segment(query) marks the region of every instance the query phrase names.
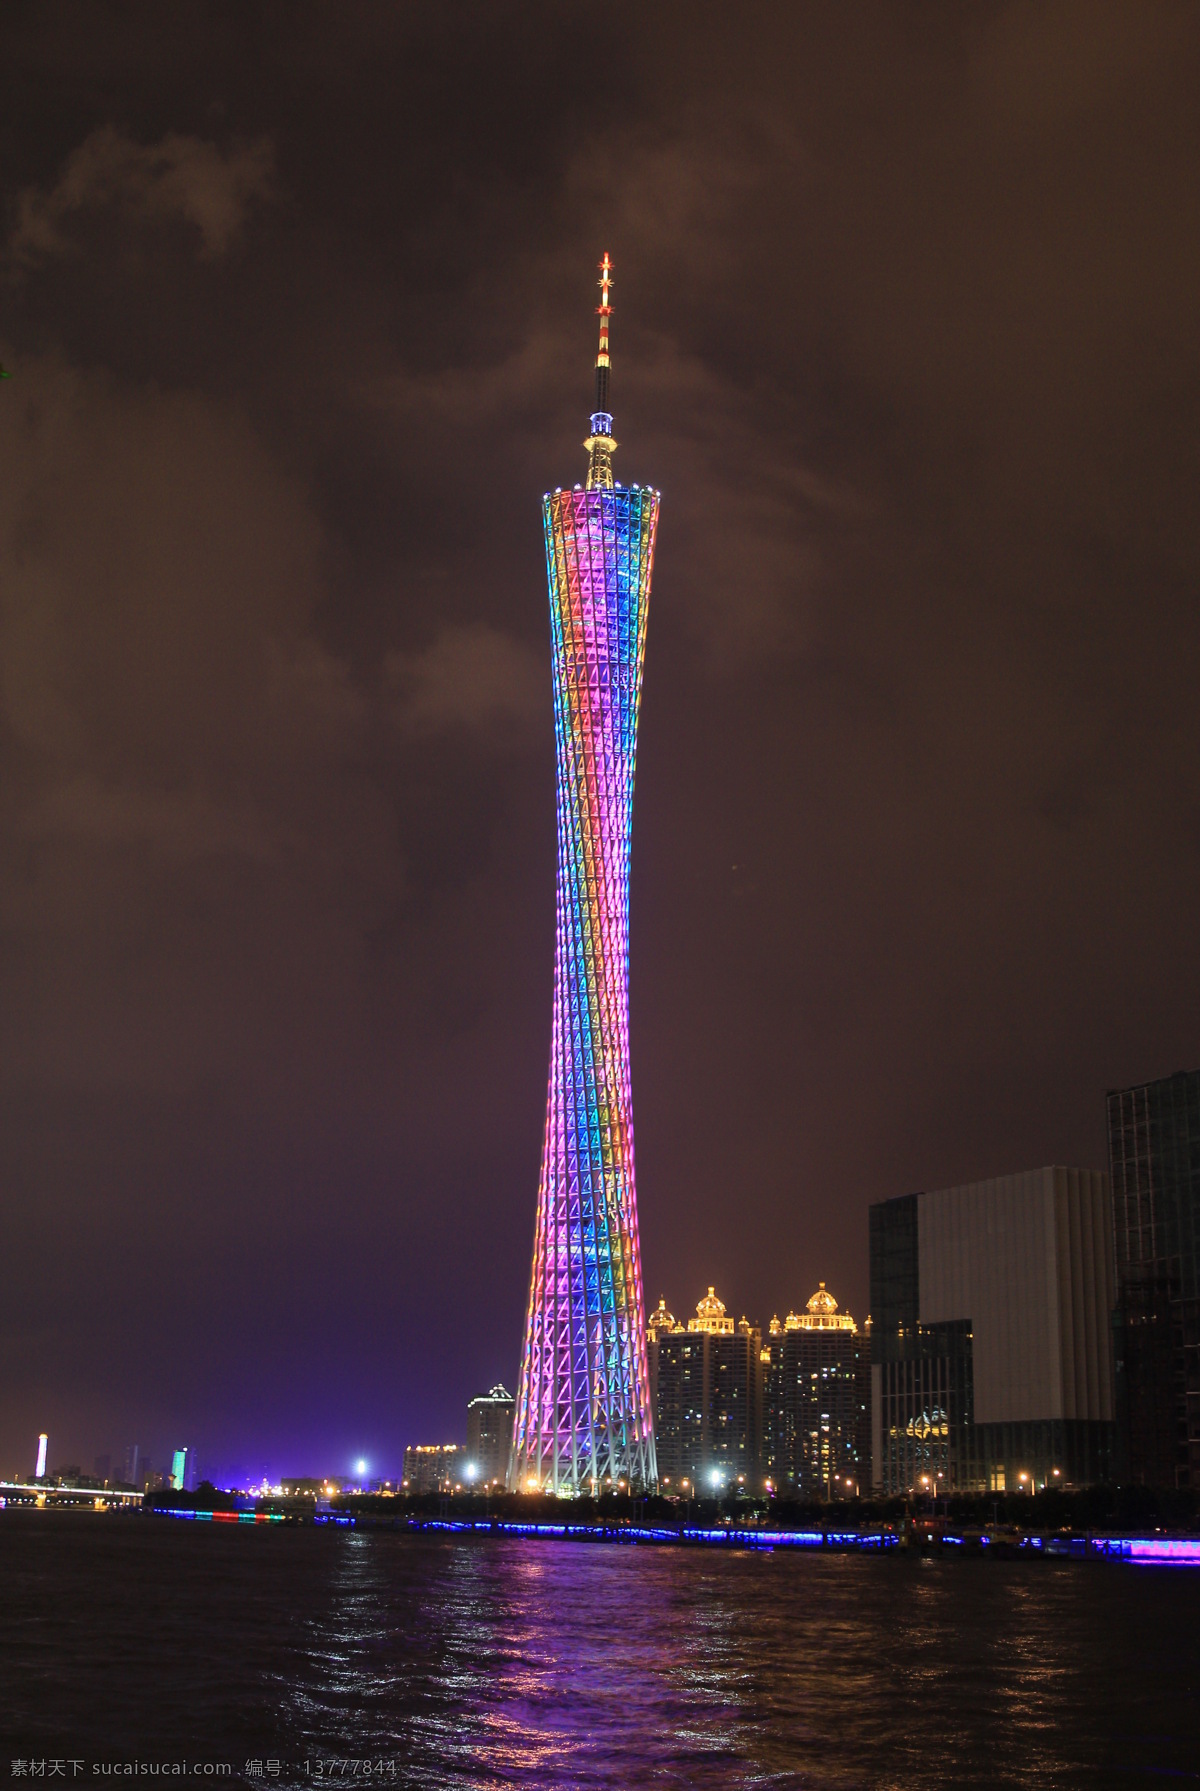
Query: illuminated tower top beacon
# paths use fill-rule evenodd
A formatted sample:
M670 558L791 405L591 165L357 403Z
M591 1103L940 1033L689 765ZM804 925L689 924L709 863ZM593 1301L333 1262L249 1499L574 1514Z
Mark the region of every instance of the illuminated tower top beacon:
M612 435L613 418L609 408L610 357L609 352L609 319L612 313L609 292L613 283L612 266L609 255L606 251L600 266L601 305L596 309L600 319L596 374L595 410L590 419L591 433L583 445L590 455L585 489L613 489L612 455L618 445Z

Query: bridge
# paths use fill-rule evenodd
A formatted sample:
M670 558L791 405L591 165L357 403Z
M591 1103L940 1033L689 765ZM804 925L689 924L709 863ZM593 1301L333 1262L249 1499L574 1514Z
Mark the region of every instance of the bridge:
M106 1487L88 1487L0 1481L0 1509L21 1507L56 1508L73 1506L98 1510L130 1508L139 1508L143 1501L143 1492Z

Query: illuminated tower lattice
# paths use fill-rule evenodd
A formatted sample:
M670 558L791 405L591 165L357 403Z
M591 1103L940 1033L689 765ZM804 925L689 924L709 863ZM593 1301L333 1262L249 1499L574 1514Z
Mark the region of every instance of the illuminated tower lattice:
M614 486L612 420L608 405L611 265L607 253L601 265L600 335L586 487L546 495L543 506L553 646L558 832L557 931L551 1061L533 1260L509 1485L583 1493L608 1482L645 1487L656 1481L637 1221L628 1024L629 878L634 767L647 613L660 494L648 487Z

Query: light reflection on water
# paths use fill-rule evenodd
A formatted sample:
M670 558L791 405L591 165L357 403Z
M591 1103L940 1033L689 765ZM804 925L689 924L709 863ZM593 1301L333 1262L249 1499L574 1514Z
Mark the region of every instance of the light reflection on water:
M1127 1569L744 1555L488 1540L445 1542L359 1535L348 1549L329 1621L344 1675L322 1681L307 1662L286 1706L285 1722L310 1751L328 1750L352 1728L359 1754L401 1754L412 1785L795 1787L1096 1784L1110 1768L1126 1783L1097 1732L1120 1685L1129 1704L1131 1662L1097 1630L1098 1606L1143 1608L1157 1594L1182 1617L1187 1595L1181 1582L1138 1583ZM1195 1712L1163 1687L1165 1754L1187 1760ZM1154 1767L1139 1745L1129 1763L1140 1776ZM1176 1636L1196 1664L1190 1621Z
M1159 1775L1200 1780L1197 1623L1200 1576L1115 1565L745 1554L477 1538L408 1537L388 1532L241 1531L85 1518L69 1523L41 1518L16 1527L0 1523L0 1582L7 1610L0 1631L0 1729L105 1752L184 1745L206 1758L274 1755L293 1764L274 1783L306 1783L301 1760L396 1760L398 1783L413 1787L684 1788L884 1788L1125 1786Z

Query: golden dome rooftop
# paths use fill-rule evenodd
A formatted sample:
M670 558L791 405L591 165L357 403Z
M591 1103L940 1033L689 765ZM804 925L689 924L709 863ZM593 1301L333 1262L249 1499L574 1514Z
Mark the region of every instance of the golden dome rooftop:
M804 1330L832 1330L856 1332L858 1327L850 1314L839 1313L837 1301L828 1291L822 1280L817 1291L808 1301L804 1315L789 1313L784 1327L787 1331Z
M697 1317L688 1320L688 1332L734 1333L734 1320L727 1316L724 1304L716 1295L714 1287L710 1284L707 1295L697 1304Z

